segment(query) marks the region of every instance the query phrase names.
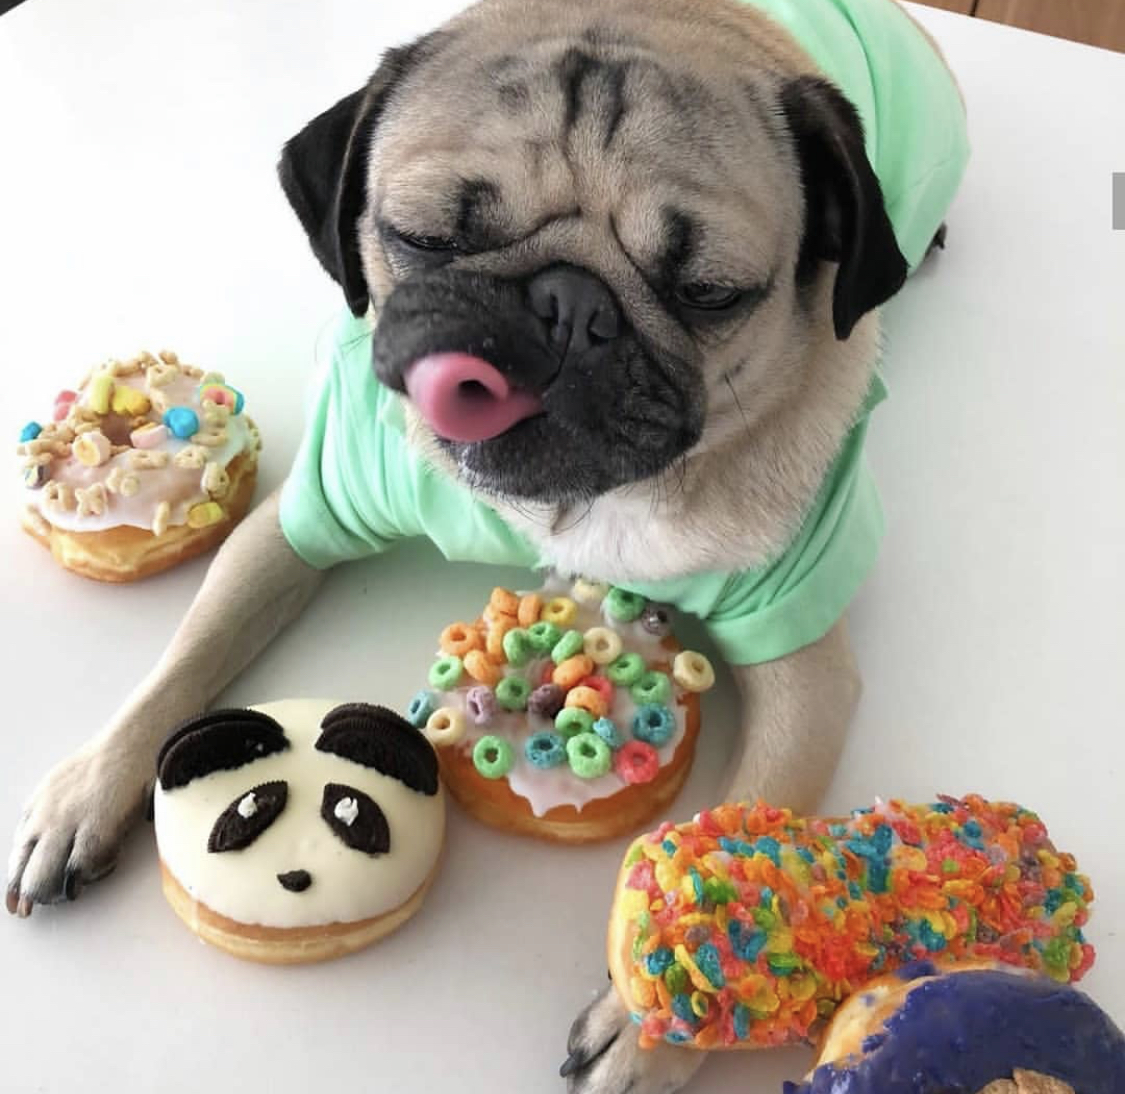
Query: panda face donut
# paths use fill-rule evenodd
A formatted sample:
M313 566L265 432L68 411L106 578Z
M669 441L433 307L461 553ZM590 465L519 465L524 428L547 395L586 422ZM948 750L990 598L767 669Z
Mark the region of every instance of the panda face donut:
M183 725L166 743L159 756L154 811L158 847L165 868L193 900L234 922L277 928L300 928L367 920L401 907L427 883L439 856L444 830L444 803L433 750L417 730L385 708L320 700L287 700L245 710L212 712Z

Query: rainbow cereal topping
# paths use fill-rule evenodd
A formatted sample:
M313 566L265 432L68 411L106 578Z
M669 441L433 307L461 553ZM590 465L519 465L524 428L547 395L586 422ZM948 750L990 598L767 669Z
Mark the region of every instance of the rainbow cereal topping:
M476 770L486 778L506 778L512 791L527 800L535 817L561 804L581 810L588 802L613 795L628 786L653 781L674 756L685 732L687 695L712 687L715 673L707 658L694 650L675 653L668 610L626 590L582 579L571 581L549 574L544 589L524 594L496 587L478 620L452 622L441 631L438 656L428 672L428 688L411 699L408 716L439 747L454 747L472 755ZM452 724L463 723L464 732L450 733ZM476 750L481 740L489 741L489 749Z
M1044 973L1059 982L1077 981L1092 966L1094 951L1081 934L1093 895L1088 879L1077 873L1073 856L1055 851L1038 816L1012 803L993 803L974 795L915 806L893 800L855 811L849 819L803 819L769 805L727 805L699 814L691 824L667 824L635 842L628 853L614 915L626 917L633 954L628 1003L644 1044L689 1042L701 1048L742 1043L755 1047L802 1041L816 1035L844 998L870 978L923 958L940 963L969 958L990 959Z

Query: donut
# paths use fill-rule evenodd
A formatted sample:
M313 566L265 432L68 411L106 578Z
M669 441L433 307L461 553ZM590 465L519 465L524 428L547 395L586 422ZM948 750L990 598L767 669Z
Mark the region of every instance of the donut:
M845 818L802 818L766 804L729 804L698 814L690 824L665 824L631 844L619 876L607 935L611 977L638 1027L642 1046L669 1042L703 1049L763 1047L814 1040L845 997L876 977L921 959L942 962L988 960L1028 969L1061 984L1079 980L1093 963L1094 950L1082 934L1094 893L1071 855L1055 850L1039 817L1021 806L970 796L917 805L882 800Z
M842 1003L827 1028L814 1069L801 1084L786 1083L783 1094L1118 1094L1125 1089L1125 1038L1110 1018L1084 993L1038 974L992 962L941 965L922 960L872 981Z
M690 770L700 723L699 694L713 683L714 673L704 655L687 651L690 668L673 680L673 659L684 654L672 635L668 610L627 591L582 578L570 582L552 574L543 589L522 593L497 587L477 620L453 622L442 630L426 687L411 699L408 715L437 748L444 781L453 799L480 821L504 830L560 842L579 843L610 839L636 831L670 806Z
M397 714L378 706L299 698L243 709L217 710L188 721L174 731L160 750L154 794L154 818L164 894L179 918L203 940L238 957L270 964L298 964L342 956L379 940L409 919L419 908L436 872L444 835L444 805L436 756L423 735Z
M204 552L223 540L248 510L255 484L260 441L256 426L244 412L243 394L226 384L221 376L181 362L175 353L165 350L156 355L147 352L126 361L112 360L92 371L76 390L58 394L49 422L29 421L20 432L17 450L25 493L21 522L24 529L47 547L63 568L105 582L126 582L154 574Z

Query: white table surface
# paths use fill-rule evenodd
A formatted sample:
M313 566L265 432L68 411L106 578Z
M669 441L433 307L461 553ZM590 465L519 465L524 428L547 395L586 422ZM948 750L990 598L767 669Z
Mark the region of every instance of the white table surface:
M1125 232L1111 232L1110 172L1125 169L1125 57L919 8L961 75L976 154L949 221L949 247L887 309L889 401L876 415L870 446L891 523L881 561L851 613L867 691L825 810L841 811L880 794L925 798L940 790L1015 798L1040 811L1059 845L1076 853L1099 893L1089 933L1101 955L1085 986L1125 1025L1125 872L1121 847L1125 688ZM163 345L227 374L244 390L265 437L261 489L280 482L296 446L317 337L337 312L340 297L316 265L272 175L278 148L304 121L362 82L383 46L409 38L460 6L455 0L283 4L257 0L31 0L0 20L0 436L10 437L98 359ZM0 1088L4 1091L243 1091L554 1092L569 1020L606 978L602 933L620 846L571 851L504 838L451 811L445 865L421 914L388 941L346 961L294 970L253 967L205 947L180 926L160 895L151 827L132 836L116 874L71 904L0 922ZM23 800L41 774L102 724L167 640L204 573L201 561L133 587L104 587L61 572L16 526L14 515L0 524L3 695L9 707L0 736L0 838L5 844ZM314 606L223 698L237 704L307 693L403 703L416 687L441 624L471 610L495 581L520 582L521 574L443 564L428 547L338 571ZM677 816L715 803L734 737L733 693L727 678L705 701L706 736ZM771 1094L806 1066L806 1052L713 1059L690 1088L697 1094Z

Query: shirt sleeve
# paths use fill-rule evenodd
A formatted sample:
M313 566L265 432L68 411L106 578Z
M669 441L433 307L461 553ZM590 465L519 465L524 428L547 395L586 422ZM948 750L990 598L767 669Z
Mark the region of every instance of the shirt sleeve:
M704 621L720 653L731 664L758 664L784 657L824 636L843 615L876 561L884 526L880 501L863 452L870 410L886 396L881 378L875 376L862 418L853 428L795 537L775 560L761 567L730 573L706 573L633 588L645 596L670 603Z
M338 563L366 557L386 550L399 535L370 488L372 480L365 482L364 469L384 458L383 441L375 428L362 429L363 422L377 422L378 406L366 406L367 413L353 415L352 402L377 399L376 384L367 392L353 392L348 370L357 364L350 359L359 340L352 328L358 321L349 315L341 323L331 357L316 381L303 439L281 494L280 522L283 535L300 558L315 569L326 569Z
M756 664L783 657L823 637L842 617L876 561L884 527L882 509L865 459L861 455L852 475L806 525L786 553L764 571L737 573L728 579L705 622L718 649L731 664Z
M863 120L876 139L869 142L869 153L884 194L885 206L900 248L912 272L921 263L943 221L964 174L969 155L966 112L958 85L937 47L903 7L880 0L847 0L848 15L863 46L872 92L870 115Z

